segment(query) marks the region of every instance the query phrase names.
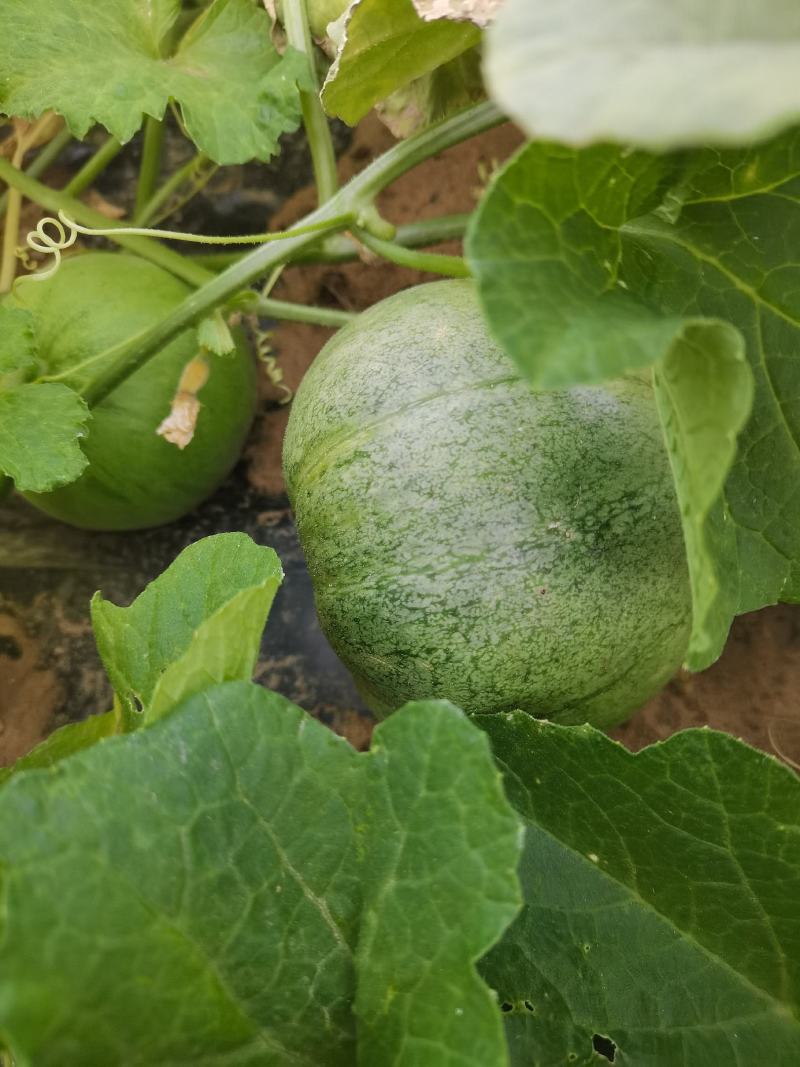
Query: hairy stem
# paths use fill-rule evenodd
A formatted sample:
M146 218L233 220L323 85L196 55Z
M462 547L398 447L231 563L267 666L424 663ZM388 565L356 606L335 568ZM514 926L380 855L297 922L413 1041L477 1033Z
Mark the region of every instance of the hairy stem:
M68 129L64 128L47 144L43 146L25 172L32 177L37 178L42 175L57 158L72 139L72 135ZM8 191L0 197L0 219L5 214L7 207Z
M84 399L91 406L103 399L182 330L197 322L215 308L246 288L253 281L287 259L295 252L319 239L319 231L308 232L257 248L222 274L211 279L200 289L186 298L176 309L152 327L121 348L113 362L100 374L84 392ZM330 213L339 197L302 220L305 225L328 224L332 230L346 228L355 218Z
M289 44L304 55L312 90L300 92L303 121L311 155L319 203L323 204L334 196L338 188L338 181L334 151L327 119L321 105L312 43L308 23L306 0L283 0L282 10L284 26Z
M303 305L269 298L260 297L254 294L254 299L245 304L247 310L267 318L338 328L346 325L358 317L358 314L337 309Z
M109 365L84 394L88 404L96 403L111 392L174 337L280 264L290 261L316 244L321 234L317 230L256 248L205 284L160 321L120 347ZM353 179L330 200L300 221L301 226L327 224L332 232L347 230L382 189L426 158L500 123L504 116L491 104L484 103L462 111L417 135L397 144ZM0 178L4 177L4 161L0 158Z
M365 231L358 231L358 237L364 246L383 258L398 265L422 271L458 278L470 277L470 270L462 257L421 251L404 247L393 241L387 241L377 238Z
M92 185L99 175L103 173L110 163L121 152L123 145L115 138L110 135L77 172L65 187L63 191L66 195L76 197Z
M22 191L9 183L7 209L0 261L0 294L8 292L13 284L16 273L17 262L16 255L21 215L22 197ZM25 152L24 140L20 139L17 144L9 166L12 171L18 174Z
M466 108L394 146L372 163L349 183L348 188L356 187L361 198L369 202L381 191L404 174L429 158L450 147L496 126L506 119L493 102L487 101Z
M152 197L157 187L161 168L162 150L164 135L164 126L162 121L147 115L144 126L143 147L137 186L133 219L137 223L141 214Z
M462 238L472 215L464 213L422 220L398 226L393 243L408 248L416 248ZM293 260L293 264L332 264L350 262L359 258L361 249L358 241L344 234L335 234L319 244L297 255ZM208 269L217 272L241 259L241 252L221 252L216 253L201 253L196 258Z
M125 228L125 222L114 223L84 204L33 180L29 175L9 174L7 161L0 158L0 177L19 184L29 199L52 211L62 210L84 226L112 231L117 228ZM200 287L215 277L207 270L194 258L187 258L149 237L116 236L110 231L109 239L164 268L194 287ZM298 305L284 301L260 298L253 294L255 302L254 311L266 317L330 326L343 326L351 317L348 312ZM335 220L335 225L346 226L349 219ZM282 241L275 241L275 247L281 246ZM317 235L312 232L309 236L313 239Z

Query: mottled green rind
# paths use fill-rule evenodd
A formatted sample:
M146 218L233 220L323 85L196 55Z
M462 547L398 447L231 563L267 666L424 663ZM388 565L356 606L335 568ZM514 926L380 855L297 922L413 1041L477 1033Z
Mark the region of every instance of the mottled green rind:
M635 755L589 727L566 729L516 713L473 719L488 733L512 803L525 820L526 840L520 871L526 903L522 913L481 965L482 974L508 1007L505 1019L513 1067L600 1067L607 1062L592 1052L592 1035L600 1033L617 1043L615 1067L796 1067L800 1054L800 780L788 767L726 735L708 730L684 731Z
M436 701L407 707L376 731L374 749L363 755L280 696L248 683L228 683L200 694L151 728L102 742L48 770L23 773L0 791L0 1034L21 1067L349 1067L448 1065L463 1067L505 1067L507 1056L500 1012L474 967L516 915L520 902L516 870L521 848L521 825L505 797L486 737L456 708Z
M77 481L48 493L25 495L39 509L74 526L95 529L139 529L173 521L204 500L225 476L238 458L255 411L255 367L251 356L241 340L232 356L214 359L210 379L199 395L202 407L193 441L182 451L156 434L157 425L167 416L184 365L198 353L195 332L187 330L92 410L92 419L84 447L90 465ZM108 253L91 253L66 260L53 277L43 282L28 281L16 287L10 304L34 312L39 354L49 373L60 373L146 329L180 303L191 290L154 264L134 257ZM80 389L96 367L72 375L67 383Z
M651 387L642 377L560 392L533 393L486 331L471 282L445 281L410 289L372 308L331 340L306 375L292 407L283 464L323 628L375 711L382 716L409 699L444 696L471 712L521 709L567 723L588 721L605 726L622 720L664 684L680 663L688 642L691 609L689 583L680 519Z

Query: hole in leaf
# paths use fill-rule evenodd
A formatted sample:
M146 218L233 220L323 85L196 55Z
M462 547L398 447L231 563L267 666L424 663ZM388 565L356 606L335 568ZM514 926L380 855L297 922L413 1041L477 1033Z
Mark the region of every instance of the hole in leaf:
M613 1063L615 1059L617 1048L615 1042L606 1036L598 1034L594 1034L592 1040L594 1050L608 1060Z
M536 1011L532 1002L526 999L523 1003L526 1010L532 1013Z
M500 1004L501 1011L507 1013L512 1011L513 1007L512 1003L508 1002L509 1001L505 1001Z

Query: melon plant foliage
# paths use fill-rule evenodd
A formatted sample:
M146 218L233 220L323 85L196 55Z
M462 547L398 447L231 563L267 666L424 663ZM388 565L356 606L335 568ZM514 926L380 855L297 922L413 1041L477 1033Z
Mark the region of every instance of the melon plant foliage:
M13 148L0 152L10 227L24 197L90 226L105 220L76 197L38 182L26 153L105 129L107 159L144 127L142 164L132 222L158 218L209 167L267 160L304 120L322 203L283 241L255 242L216 274L151 236L114 234L132 256L66 262L46 283L21 277L0 301L0 475L35 503L77 523L99 525L96 498L81 515L81 486L116 487L137 436L156 431L194 356L209 369L187 481L166 484L181 464L157 440L163 505L145 514L146 485L129 495L142 526L165 521L207 493L233 461L253 411L252 368L231 323L258 312L341 325L329 310L288 306L247 288L293 259L371 254L473 281L440 283L467 295L507 394L616 396L621 377L647 390L681 565L684 663L709 666L720 655L733 617L778 601L800 602L800 15L783 0L658 3L657 0L4 0L0 3L0 120ZM633 755L591 725L563 725L499 703L494 713L441 700L415 681L414 699L380 695L386 712L367 752L359 752L278 694L252 682L267 613L283 577L276 553L241 534L218 534L190 546L126 608L94 598L93 632L115 703L106 713L62 728L0 775L0 1063L3 1067L710 1067L719 1064L800 1063L800 780L791 768L734 738L711 730L687 730ZM510 116L530 139L489 176L470 218L395 229L376 214L375 197L389 182L449 146ZM322 109L351 125L376 106L392 128L408 136L340 189ZM333 468L343 441L323 427L357 395L341 375L297 416L286 458L290 480L306 445L317 446L315 464ZM168 111L196 156L174 187L158 189L160 123ZM427 398L424 361L372 374L378 393L397 371L406 405ZM292 485L300 526L309 526L318 583L347 553L315 546L300 487ZM116 443L111 414L153 396L131 438ZM387 661L392 650L361 647L372 612L343 618L361 655ZM436 397L460 393L457 360L437 366ZM357 321L337 335L307 386L365 326ZM414 246L464 236L464 259L424 252ZM0 290L17 274L14 239L0 253ZM337 497L336 530L346 542L355 506ZM368 313L391 335L394 302ZM415 559L394 576L413 599ZM492 480L526 479L520 456ZM73 301L69 277L96 272ZM509 691L517 692L514 665L502 664ZM447 432L418 423L421 458L424 435Z
M766 1048L786 1067L800 1054L796 991L800 968L800 923L792 903L800 892L800 781L788 767L724 734L693 729L633 756L593 727L562 727L518 713L470 717L443 701L409 703L377 728L369 753L360 753L279 695L250 683L259 634L281 575L275 553L240 534L222 534L191 545L128 609L94 598L93 619L98 645L118 697L112 712L60 730L8 773L0 795L0 857L3 863L0 992L0 1032L18 1064L111 1063L351 1064L462 1063L485 1067L543 1062L599 1062L597 1048L615 1047L616 1063L708 1064L719 1047L746 1063Z

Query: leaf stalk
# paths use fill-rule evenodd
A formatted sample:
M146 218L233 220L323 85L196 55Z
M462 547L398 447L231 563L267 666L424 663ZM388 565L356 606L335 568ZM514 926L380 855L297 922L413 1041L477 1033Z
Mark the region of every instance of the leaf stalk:
M338 178L334 151L327 118L320 102L318 81L305 0L283 0L283 21L289 45L304 55L311 91L300 91L300 99L305 131L311 155L319 205L323 204L334 196L338 189Z

